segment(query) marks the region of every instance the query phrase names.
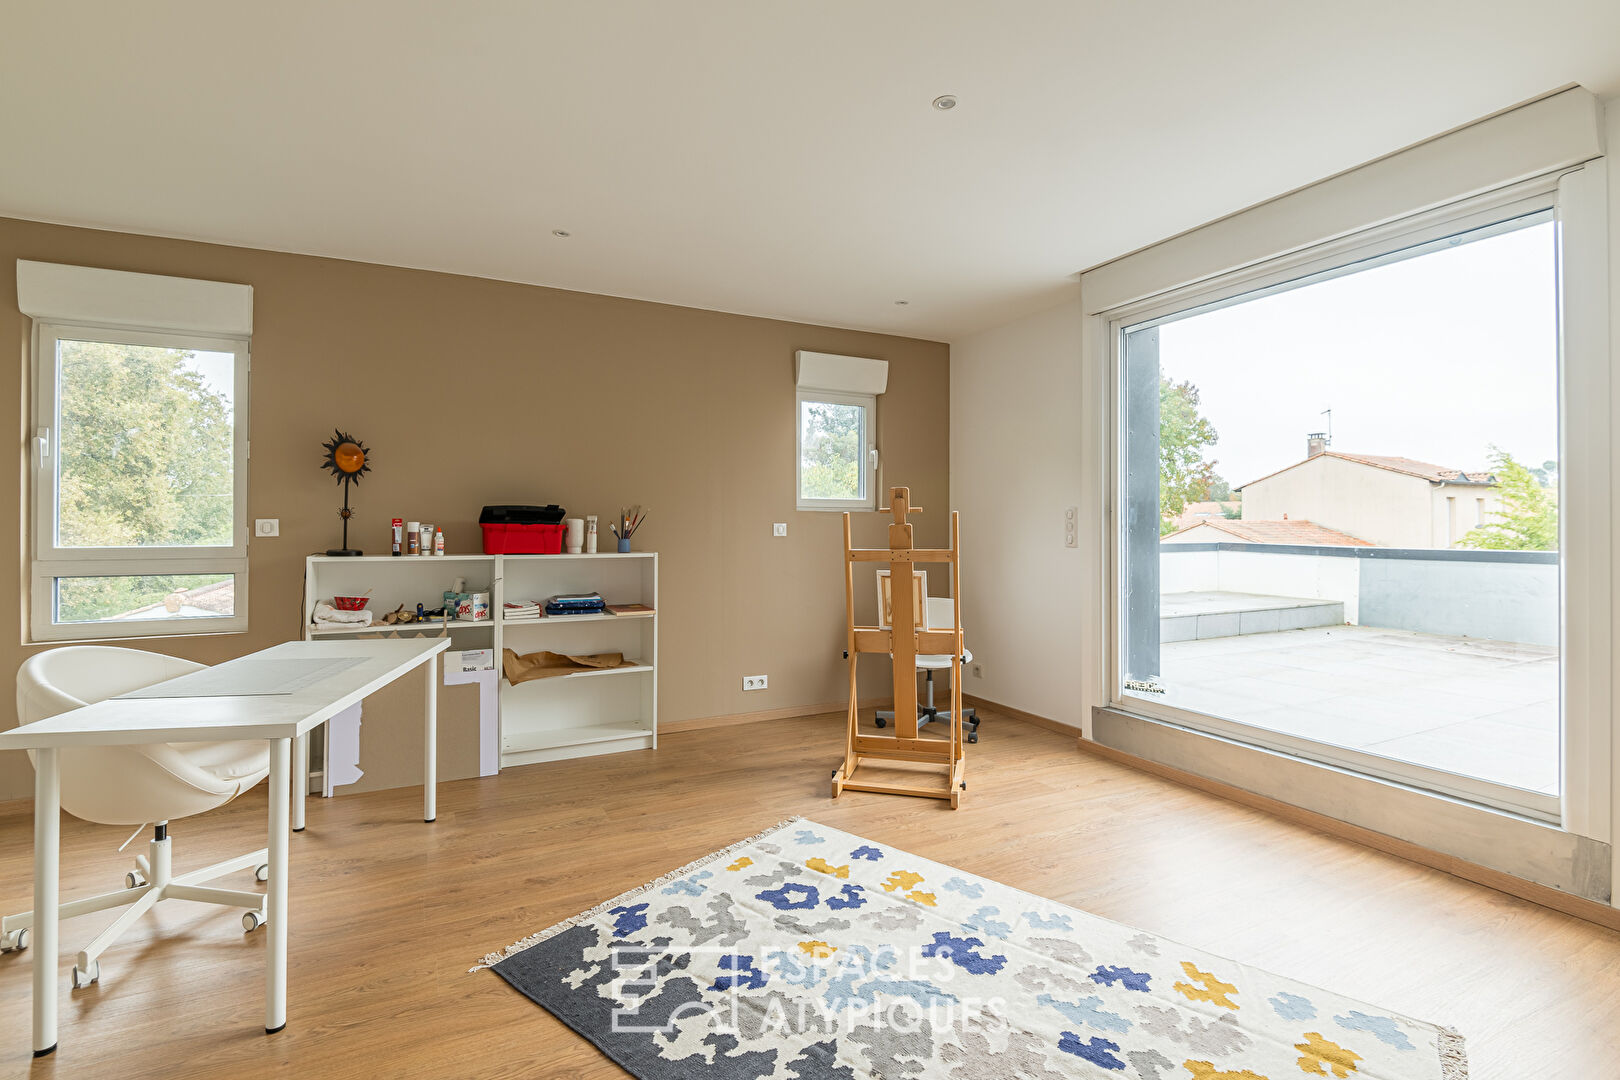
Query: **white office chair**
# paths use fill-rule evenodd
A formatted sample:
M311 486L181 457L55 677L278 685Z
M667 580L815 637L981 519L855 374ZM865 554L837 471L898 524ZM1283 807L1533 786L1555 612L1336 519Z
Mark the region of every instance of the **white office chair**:
M180 899L248 909L242 921L249 932L265 923L264 895L257 892L206 887L200 884L252 866L259 881L268 879L267 851L263 849L178 876L172 874L168 822L217 808L258 783L269 772L269 750L266 741L62 747L59 751L61 807L78 818L106 825L155 825L147 856L138 856L122 890L65 903L59 909L61 919L121 906L126 909L80 953L72 972L75 990L99 981L99 955L160 900ZM203 668L191 661L138 650L98 646L67 646L35 654L21 666L16 680L19 723L31 723ZM27 948L33 912L0 918L0 952Z
M950 670L952 658L947 654L933 655L916 655L915 662L917 669L925 672L926 690L925 702L919 704L919 728L933 721L948 723L953 719L950 710L936 708L934 696L934 671ZM927 597L924 613L928 629L952 628L955 623L955 608L952 598ZM974 708L964 706L962 720L971 726L965 737L967 742L974 743L978 742L978 719ZM881 728L896 716L892 710L879 710L876 714L876 725ZM963 665L972 661L972 653L964 648ZM883 603L880 581L880 610Z

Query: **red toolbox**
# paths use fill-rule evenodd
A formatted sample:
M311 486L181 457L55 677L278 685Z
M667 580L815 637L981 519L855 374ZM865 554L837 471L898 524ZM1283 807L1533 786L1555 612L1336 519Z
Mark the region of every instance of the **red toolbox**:
M502 506L484 506L479 521L483 536L483 550L485 554L561 554L566 528L564 521L565 511L557 506Z

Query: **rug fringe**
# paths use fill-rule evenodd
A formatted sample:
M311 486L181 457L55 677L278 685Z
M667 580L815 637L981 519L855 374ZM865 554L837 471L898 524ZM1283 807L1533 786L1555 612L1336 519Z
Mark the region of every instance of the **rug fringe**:
M802 816L795 816L783 820L767 829L673 870L656 879L601 903L590 909L520 940L500 951L487 954L468 971L474 973L541 943L562 932L605 913L652 889L668 883L673 879L715 861L725 858L740 849L760 841L771 835L805 820ZM1453 1080L1448 1073L1444 1080Z
M1437 1041L1441 1070L1441 1080L1467 1080L1468 1071L1466 1054L1463 1036L1453 1027L1437 1026Z

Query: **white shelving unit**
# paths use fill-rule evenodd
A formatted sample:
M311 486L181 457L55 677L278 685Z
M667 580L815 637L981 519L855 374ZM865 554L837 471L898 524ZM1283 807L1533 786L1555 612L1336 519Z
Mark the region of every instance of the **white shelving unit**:
M553 677L512 685L502 681L500 694L502 766L656 747L657 683L657 557L655 553L600 553L592 555L499 556L495 603L497 613L506 602L540 601L558 594L597 591L611 604L641 603L656 610L641 616L588 615L508 622L497 615L497 650L510 649L520 654L544 650L563 654L620 653L633 665Z
M467 591L490 591L492 616L489 621L452 620L448 625L455 650L493 648L497 669L506 647L520 654L543 650L567 654L618 652L633 663L618 668L577 672L512 685L500 679L499 705L502 767L657 746L657 554L639 552L624 554L311 557L307 558L303 618L305 639L354 637L394 632L438 634L442 622L359 628L314 628L309 622L316 603L336 595L370 595L369 608L378 616L402 604L436 607L457 576L465 579ZM503 604L587 591L598 591L609 604L643 603L655 611L622 616L603 614L508 622L502 616Z

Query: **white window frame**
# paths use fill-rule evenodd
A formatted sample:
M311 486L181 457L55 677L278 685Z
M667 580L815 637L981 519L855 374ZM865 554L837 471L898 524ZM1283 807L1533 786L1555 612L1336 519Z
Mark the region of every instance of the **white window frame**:
M796 506L799 511L871 511L877 508L877 476L878 452L876 447L877 395L798 388L794 405L795 486ZM862 477L865 493L864 497L856 499L807 498L803 493L803 407L806 402L854 406L864 408L862 448Z
M250 340L245 337L225 337L74 322L35 320L32 340L34 384L30 472L33 486L30 575L30 639L37 642L73 641L246 632L248 628L247 477L249 453L249 415ZM63 339L228 353L234 355L233 408L233 544L227 547L63 548L56 545L55 502L61 456L57 428L58 342ZM71 577L226 573L234 575L234 614L215 618L122 620L117 622L54 623L54 581Z
M1104 312L1098 320L1106 326L1111 429L1108 438L1110 496L1107 694L1111 706L1135 714L1549 822L1607 841L1609 830L1597 804L1608 790L1607 727L1610 687L1605 653L1579 645L1582 634L1600 633L1607 643L1608 573L1593 581L1602 591L1566 588L1572 565L1586 570L1609 565L1607 422L1591 415L1598 402L1608 403L1607 358L1592 349L1571 347L1571 323L1587 326L1592 306L1565 294L1570 282L1593 278L1589 253L1571 250L1567 234L1573 214L1583 231L1596 192L1582 190L1600 170L1590 164L1528 180ZM1124 461L1123 331L1199 309L1251 299L1314 275L1357 272L1417 247L1521 217L1550 211L1556 224L1562 345L1559 364L1560 490L1585 495L1585 507L1561 507L1560 574L1562 673L1562 780L1560 796L1549 796L1228 721L1126 693L1124 685ZM1602 468L1602 483L1584 475L1588 468Z

